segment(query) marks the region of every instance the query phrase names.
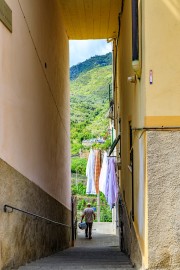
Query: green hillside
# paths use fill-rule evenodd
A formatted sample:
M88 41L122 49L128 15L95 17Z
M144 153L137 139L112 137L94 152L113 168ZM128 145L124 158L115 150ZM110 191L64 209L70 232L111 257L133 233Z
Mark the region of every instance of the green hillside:
M100 67L111 65L112 65L112 53L108 53L108 54L100 56L95 56L88 59L83 62L73 66L70 69L70 80L73 80L77 78L80 74L88 71L94 68L99 66Z
M92 138L95 139L102 137L107 141L103 144L97 144L95 148L106 149L110 144L110 137L108 133L109 121L107 117L109 106L109 85L112 86L112 76L111 53L103 56L96 56L81 63L75 66L70 69L71 79L70 83L71 93L70 103L71 105L71 155L76 156L79 152L80 149L85 150L89 147L82 144L82 140L87 140ZM79 220L83 210L86 206L87 202L91 202L92 206L97 208L97 199L95 195L86 195L86 179L85 175L87 162L87 158L73 157L71 160L71 165L72 179L71 191L72 189L72 195L76 196L77 200L77 219ZM112 215L111 210L107 203L104 195L100 192L100 221L105 222L112 222Z
M87 60L80 65L82 69L80 73L76 79L71 80L70 84L71 94L71 100L70 98L71 106L71 148L72 154L77 154L82 147L82 140L101 137L107 139L108 135L107 133L109 120L106 116L109 108L109 85L112 85L112 65L107 65L101 66L98 64L101 60L106 58L105 56L97 56L98 61L94 58L94 62L98 62L95 67L87 70ZM83 63L85 63L85 70L83 70Z

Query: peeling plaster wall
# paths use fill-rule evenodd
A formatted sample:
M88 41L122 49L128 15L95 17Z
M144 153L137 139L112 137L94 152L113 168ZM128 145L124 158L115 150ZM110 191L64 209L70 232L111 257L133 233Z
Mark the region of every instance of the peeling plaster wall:
M148 258L149 264L149 269L171 269L176 270L180 269L180 194L180 169L179 171L180 163L180 131L149 131L147 134L147 166L148 188L148 244L149 254Z

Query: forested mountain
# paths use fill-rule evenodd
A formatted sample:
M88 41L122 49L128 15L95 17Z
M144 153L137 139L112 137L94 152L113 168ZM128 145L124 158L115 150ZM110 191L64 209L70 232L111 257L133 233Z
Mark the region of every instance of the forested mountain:
M76 66L71 67L70 72L74 76L70 83L71 95L71 100L70 98L71 106L71 148L72 154L77 154L82 147L82 140L101 137L108 139L108 127L109 121L106 116L109 108L109 85L112 86L112 66L111 53L105 55L101 56L96 56L89 59L81 63Z
M83 62L73 66L70 69L70 80L75 80L80 74L88 71L95 68L96 67L101 67L105 66L112 65L112 53L109 53L105 55L91 57L91 58L86 60Z

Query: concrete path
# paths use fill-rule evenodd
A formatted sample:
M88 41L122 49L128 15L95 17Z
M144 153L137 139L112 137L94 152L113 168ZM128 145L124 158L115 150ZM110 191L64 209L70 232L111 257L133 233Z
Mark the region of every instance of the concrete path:
M75 243L75 247L72 247L68 249L57 253L53 255L36 261L26 265L19 268L19 270L77 270L75 269L84 270L101 270L105 269L114 270L128 270L133 269L130 262L129 258L120 252L118 245L119 238L113 234L105 234L101 233L94 228L92 238L91 240L85 238L84 231L78 231L78 238Z

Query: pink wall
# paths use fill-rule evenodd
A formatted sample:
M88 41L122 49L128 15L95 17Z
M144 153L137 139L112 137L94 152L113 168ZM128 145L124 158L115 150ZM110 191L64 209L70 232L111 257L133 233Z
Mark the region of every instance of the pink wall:
M0 157L22 174L38 185L45 191L56 199L70 209L70 163L69 96L69 56L68 39L61 19L60 8L57 0L5 0L12 10L13 22L13 31L11 34L0 21L0 97ZM45 62L47 66L45 69Z

